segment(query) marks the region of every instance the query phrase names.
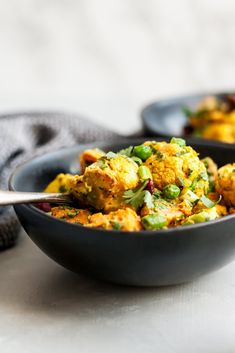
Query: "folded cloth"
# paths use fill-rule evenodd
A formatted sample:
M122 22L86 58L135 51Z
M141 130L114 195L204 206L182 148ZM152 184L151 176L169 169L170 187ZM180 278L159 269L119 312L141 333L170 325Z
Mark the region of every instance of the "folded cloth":
M61 147L82 143L97 141L104 141L110 139L115 140L120 139L119 135L112 132L105 128L99 126L94 123L75 114L56 112L29 112L25 113L18 113L14 114L0 115L0 139L1 143L0 160L0 189L8 189L8 179L13 169L20 163L36 155L51 151ZM19 223L12 207L0 207L0 250L7 248L15 244L20 228Z

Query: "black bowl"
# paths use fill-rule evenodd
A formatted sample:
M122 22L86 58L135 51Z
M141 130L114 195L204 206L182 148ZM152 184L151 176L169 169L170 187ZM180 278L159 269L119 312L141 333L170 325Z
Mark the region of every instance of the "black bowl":
M143 129L145 133L149 136L184 136L185 134L184 129L187 124L187 118L183 112L182 107L188 107L193 110L194 110L200 101L204 98L208 96L215 96L223 100L229 93L221 93L209 92L211 93L197 94L184 96L156 101L150 104L143 108L141 115L143 125Z
M92 275L100 279L127 285L150 286L157 286L175 284L186 282L217 269L231 261L235 255L235 215L230 215L215 221L167 230L155 231L127 232L94 229L67 223L62 220L55 219L31 205L16 205L15 210L25 230L38 247L50 257L63 266L75 272L81 272ZM67 148L38 157L18 167L10 179L10 189L20 191L41 191L55 175L60 172L79 173L79 165L78 156L85 148L97 146L103 149L116 151L131 144L140 144L144 139L139 139L117 144L103 143L93 145L83 145ZM202 141L201 143L189 143L204 157L209 155L217 161L219 166L235 160L235 148L225 144L209 143Z

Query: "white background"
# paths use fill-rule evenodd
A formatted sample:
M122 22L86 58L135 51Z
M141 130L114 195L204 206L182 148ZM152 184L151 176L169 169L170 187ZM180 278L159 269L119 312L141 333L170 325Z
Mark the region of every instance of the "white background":
M0 0L0 112L22 109L64 109L81 113L122 133L135 132L140 126L139 112L142 106L153 99L197 91L235 89L235 0L36 0ZM74 275L47 258L23 233L17 246L0 254L0 353L39 353L43 352L98 353L235 353L235 262L217 272L186 285L159 289L124 288L101 283Z
M0 0L0 111L34 108L66 109L82 113L123 133L135 132L140 126L139 112L142 106L153 99L197 91L229 89L235 88L235 2L230 0L75 0Z

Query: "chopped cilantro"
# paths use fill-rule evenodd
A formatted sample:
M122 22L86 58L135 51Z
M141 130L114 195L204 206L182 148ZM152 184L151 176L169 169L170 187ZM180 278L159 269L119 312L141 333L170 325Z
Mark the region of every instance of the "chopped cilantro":
M73 217L74 217L80 212L75 210L71 211L71 210L67 212L67 216L72 218Z
M117 230L121 230L122 226L119 222L115 221L113 221L112 224L113 229Z
M190 169L189 168L188 177L189 177L193 174L194 170Z
M144 202L149 209L155 208L154 207L154 206L151 193L149 191L145 190L144 193Z
M161 196L162 192L160 191L154 191L153 195L154 199L159 199Z
M157 150L156 151L156 158L158 161L162 161L164 158L164 154L161 152Z
M194 179L190 187L191 190L194 191L197 185L199 180L198 177Z
M183 149L180 151L176 152L175 156L178 157L187 153L188 153L188 151L184 149Z
M133 147L134 146L129 146L128 148L120 150L117 154L122 155L124 155L128 157L132 157Z
M107 168L107 164L105 159L101 158L96 162L98 167L102 169L103 169Z
M204 164L207 170L209 167L209 158L207 157L202 160L202 161Z
M133 190L129 190L124 192L123 197L125 201L125 202L130 204L136 209L140 208L143 204L144 204L146 196L148 198L146 195L147 190L144 190L148 182L148 180L144 182L140 187Z
M59 188L59 192L61 193L65 193L66 191L66 189L64 185L61 185Z
M182 107L182 112L187 116L185 117L192 118L190 117L194 116L194 112L189 108L185 106L186 107Z

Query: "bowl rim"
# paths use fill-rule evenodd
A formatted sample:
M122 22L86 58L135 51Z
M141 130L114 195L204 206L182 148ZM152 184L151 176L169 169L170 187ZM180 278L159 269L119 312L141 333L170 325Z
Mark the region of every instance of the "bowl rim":
M89 231L95 230L103 234L115 235L119 234L132 237L158 237L168 235L174 236L175 234L182 233L192 230L199 229L213 225L218 223L225 222L235 219L235 213L227 215L217 219L205 222L165 229L155 230L127 231L89 227L65 221L54 217L41 210L32 204L20 204L19 206L34 213L34 214L44 218L48 221L55 222L60 222L69 227L75 227L78 229ZM12 172L9 178L8 185L10 191L19 191L14 186L14 179L19 172L36 160L50 156L57 155L62 152L66 151L79 149L80 150L96 146L97 148L107 145L119 146L122 143L128 144L130 142L143 142L147 137L143 137L141 138L131 138L119 140L118 142L106 141L108 142L100 141L90 143L73 145L66 147L62 147L53 151L41 154L38 154L31 158L19 164ZM187 143L190 142L211 147L215 147L235 150L235 145L213 141L202 140L193 138L186 138ZM166 139L164 136L162 137L150 137L156 140Z
M148 112L154 107L156 106L157 107L165 105L166 106L170 106L174 103L181 101L183 99L192 99L201 96L201 97L212 96L221 96L230 94L234 94L235 90L234 88L234 90L222 91L212 91L194 92L187 94L175 95L150 101L143 106L140 110L140 116L142 123L143 127L148 130L155 134L159 133L160 135L164 137L168 137L172 135L163 132L159 132L155 129L153 129L151 124L149 124ZM200 141L204 141L205 139L198 137L197 140ZM224 144L230 144L228 143L220 142L218 141L214 141L216 142ZM185 138L185 136L182 132L181 136ZM213 143L213 140L205 140L211 142L212 141Z

